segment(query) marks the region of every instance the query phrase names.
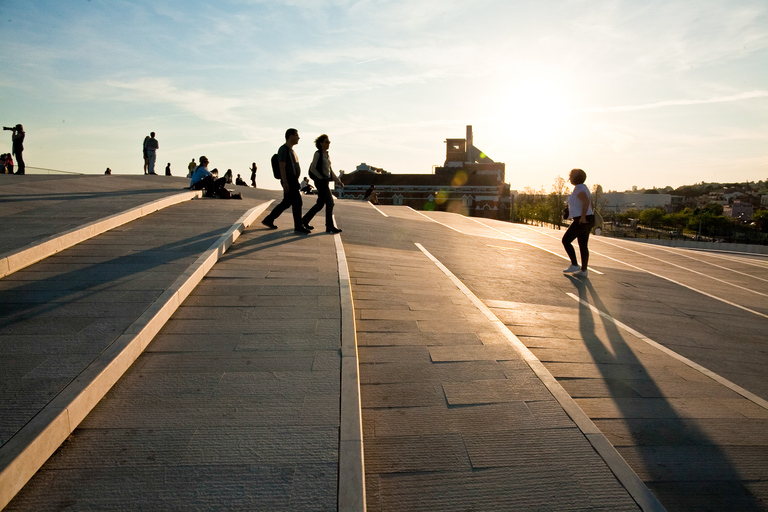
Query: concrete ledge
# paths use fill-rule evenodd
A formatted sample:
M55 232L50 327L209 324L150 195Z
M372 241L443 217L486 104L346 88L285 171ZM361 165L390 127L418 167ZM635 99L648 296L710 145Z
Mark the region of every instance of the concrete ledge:
M341 318L341 369L340 428L337 511L342 512L365 512L366 505L364 458L359 370L353 302L348 267L341 237L337 234L335 238L340 288Z
M170 206L202 196L202 191L188 191L144 204L129 210L109 216L62 233L52 236L21 249L0 255L0 279L10 274L81 242L139 218Z
M222 255L240 235L273 201L269 201L248 211L223 235L192 264L142 315L73 381L0 449L0 509L4 508L63 442L135 361L183 301Z

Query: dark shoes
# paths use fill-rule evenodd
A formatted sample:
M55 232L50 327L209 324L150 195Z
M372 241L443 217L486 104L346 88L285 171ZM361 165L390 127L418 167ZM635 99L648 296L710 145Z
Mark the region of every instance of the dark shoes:
M277 227L272 221L265 219L261 221L261 223L268 228L272 230L277 229Z
M306 223L302 223L302 227L307 230L311 230L310 231L315 229L314 226L312 226Z
M295 233L304 234L310 234L311 232L310 230L303 227L296 227L294 230Z
M341 233L342 231L341 229L334 227L335 228L330 228L326 229L326 233L330 233L334 234Z

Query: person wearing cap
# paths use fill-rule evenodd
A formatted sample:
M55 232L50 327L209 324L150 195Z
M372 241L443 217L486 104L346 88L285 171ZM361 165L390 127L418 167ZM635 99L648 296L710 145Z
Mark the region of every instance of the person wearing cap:
M221 178L215 179L212 173L207 169L209 162L206 156L201 156L199 160L200 164L195 170L191 177L190 188L194 190L200 190L205 189L207 197L218 197L220 190L224 189L226 182L226 178Z

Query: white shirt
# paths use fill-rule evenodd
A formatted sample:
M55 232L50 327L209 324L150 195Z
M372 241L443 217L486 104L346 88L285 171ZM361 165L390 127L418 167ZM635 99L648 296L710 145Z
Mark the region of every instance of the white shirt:
M584 184L579 184L574 186L574 188L568 199L569 218L576 218L582 215L583 204L581 199L577 195L582 192L586 194L588 201L588 206L586 215L593 215L593 211L591 203L591 195L588 187Z

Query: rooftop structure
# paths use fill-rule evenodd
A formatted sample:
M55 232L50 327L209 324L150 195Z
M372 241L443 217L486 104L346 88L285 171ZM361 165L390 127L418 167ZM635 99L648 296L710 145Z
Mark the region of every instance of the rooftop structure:
M444 165L436 167L433 174L395 174L364 164L359 165L356 171L345 174L340 178L346 187L340 193L341 198L363 199L370 186L375 186L379 204L406 205L418 210L433 210L448 211L473 216L509 220L511 212L511 200L509 185L505 183L505 163L495 162L473 144L472 126L466 126L466 139L450 138L446 140L446 157Z

